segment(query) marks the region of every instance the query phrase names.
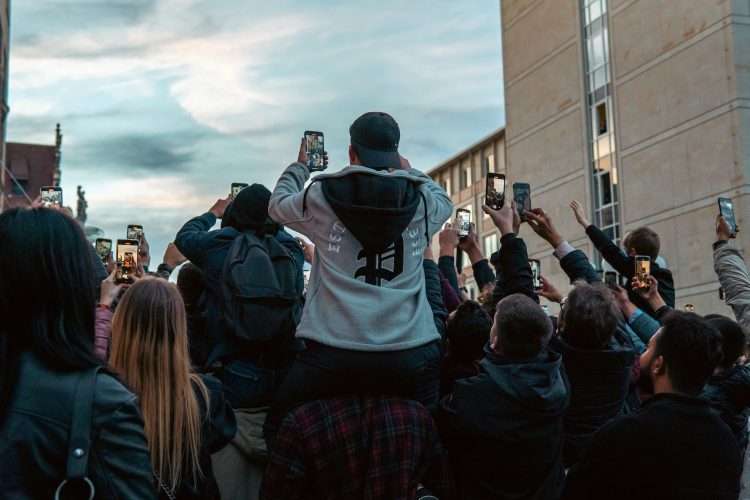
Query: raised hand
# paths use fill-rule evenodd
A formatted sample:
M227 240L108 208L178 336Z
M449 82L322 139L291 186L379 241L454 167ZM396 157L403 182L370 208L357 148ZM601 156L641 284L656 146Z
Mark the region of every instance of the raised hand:
M305 261L310 264L312 264L315 246L311 242L299 237L294 238L299 242L303 250L304 254Z
M124 284L116 284L115 281L116 269L110 273L106 279L101 282L100 297L99 303L111 307L114 301L119 295L122 289L126 287Z
M584 212L584 208L578 201L574 200L570 204L570 206L573 211L577 221L584 229L588 228L592 224L586 217Z
M716 219L715 227L716 237L718 241L728 241L728 240L736 237L736 234L732 234L731 228L728 223L722 215L718 215ZM739 226L736 226L737 234L739 231Z
M183 263L187 260L183 254L179 250L173 242L170 242L168 245L163 258L163 263L167 265L169 268L173 269Z
M633 290L647 300L651 308L655 311L666 305L664 301L658 292L658 281L653 276L649 275L647 279L649 283L649 288L639 288L635 282L633 284Z
M560 303L563 299L563 295L545 278L542 276L540 276L540 280L542 284L542 288L535 291L536 294L552 302Z
M217 200L214 204L209 210L210 213L214 215L218 219L222 218L228 206L232 202L231 195L226 198Z
M524 211L524 214L527 218L527 222L534 232L551 244L552 248L557 248L563 241L563 239L557 231L553 224L550 216L541 208L535 208L530 211Z
M451 223L446 223L445 227L439 234L440 256L454 256L459 243L459 240L457 228Z
M150 247L148 242L145 236L145 233L141 233L139 240L138 255L139 253L139 265L146 267L150 266Z
M487 205L483 205L482 208L485 213L489 215L495 225L500 231L502 236L511 233L515 234L515 222L517 217L520 222L520 218L515 207L515 202L506 198L503 206L498 210L494 210Z

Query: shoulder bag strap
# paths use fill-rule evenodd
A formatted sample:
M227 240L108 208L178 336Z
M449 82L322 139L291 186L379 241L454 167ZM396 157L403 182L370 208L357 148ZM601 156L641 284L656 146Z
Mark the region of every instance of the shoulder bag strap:
M83 480L87 485L90 493L89 500L94 499L95 489L93 484L86 475L91 449L91 439L92 411L95 379L97 375L104 367L99 366L82 372L79 376L74 397L69 443L66 461L66 477L60 484L55 493L55 499L59 499L61 491L68 482Z

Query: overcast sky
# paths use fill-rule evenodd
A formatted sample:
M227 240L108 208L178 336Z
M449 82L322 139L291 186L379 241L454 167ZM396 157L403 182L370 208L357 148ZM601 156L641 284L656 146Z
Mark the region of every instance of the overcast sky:
M154 267L167 244L185 221L206 211L217 198L227 196L231 182L262 182L271 189L283 168L295 159L305 129L324 131L332 171L347 166L348 126L364 111L379 110L391 113L401 126L400 150L415 167L425 171L504 124L499 4L497 0L456 1L432 0L327 1L191 0L24 0L12 2L8 141L54 143L54 123L62 123L62 183L67 204L75 207L75 188L80 183L87 192L89 224L103 228L109 238L123 238L128 223L142 223L151 242Z

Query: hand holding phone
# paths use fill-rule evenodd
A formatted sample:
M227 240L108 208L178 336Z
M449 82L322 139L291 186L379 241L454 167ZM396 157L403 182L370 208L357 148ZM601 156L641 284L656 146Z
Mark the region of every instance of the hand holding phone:
M719 197L718 201L720 212L720 216L724 218L729 228L728 238L735 238L737 234L738 230L736 222L732 199ZM720 232L719 224L717 221L717 234Z
M650 257L641 255L635 255L635 272L633 282L634 288L646 290L650 288Z
M514 183L512 187L513 191L514 199L516 203L518 214L523 218L525 217L524 212L527 211L531 211L530 190L530 185L527 183Z
M459 238L466 238L469 234L471 227L471 211L466 209L456 209L456 217L458 224L457 230Z
M324 143L324 136L322 132L314 131L305 131L304 136L303 143L306 159L305 163L307 166L310 172L319 171L323 171L327 168L327 164L325 156Z
M44 207L53 207L62 208L63 204L62 192L62 188L58 186L45 186L40 189L40 193L42 205Z
M117 252L115 284L126 283L130 284L134 282L133 278L137 273L138 268L139 244L139 240L129 239L117 239Z
M494 210L499 210L502 208L505 198L505 175L491 172L488 172L486 179L486 190L485 205Z

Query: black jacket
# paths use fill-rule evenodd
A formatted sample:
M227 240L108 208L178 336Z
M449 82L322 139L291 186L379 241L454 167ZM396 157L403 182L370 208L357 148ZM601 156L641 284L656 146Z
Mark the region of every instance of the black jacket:
M534 291L533 284L533 276L528 259L527 249L524 240L511 233L502 236L500 241L498 283L501 288L498 294L498 301L510 295L518 293L527 296L539 304L539 298Z
M713 375L704 389L703 396L709 398L714 409L734 433L740 445L744 449L748 443L747 423L750 416L750 367L736 364L729 369Z
M514 360L487 350L486 358L480 361L479 375L455 382L453 393L442 400L437 415L438 426L449 455L460 499L502 498L507 499L555 499L560 493L564 480L562 456L563 420L569 404L568 387L561 370L562 363L559 354L544 351L534 358L525 360Z
M595 499L673 498L678 499L737 499L740 491L739 481L742 468L742 459L739 447L733 434L712 410L707 399L673 394L658 394L647 401L639 412L608 424L593 436L584 448L578 463L569 470L563 497L576 500Z
M643 311L653 316L654 312L643 297L632 290L632 282L635 272L635 257L626 254L596 226L592 225L586 229L586 233L607 262L620 274L627 278L626 289L632 302ZM661 269L656 262L652 261L650 265L651 275L657 280L659 293L668 307L675 308L675 291L672 273L667 269Z
M613 338L603 349L593 351L577 349L571 346L561 336L553 335L549 344L550 348L561 355L570 386L570 407L565 419L564 463L569 468L577 459L583 446L598 429L613 419L622 416L629 390L632 366L635 358L633 350L623 346Z
M227 334L221 316L221 291L223 280L224 264L232 244L241 233L232 227L224 227L218 230L210 230L216 222L216 217L209 212L187 221L175 237L175 244L184 256L203 271L207 292L207 298L205 330L208 339L205 343L213 353L205 353L206 365L224 356L240 355L244 352L265 347L256 343L242 342ZM304 280L302 270L304 263L304 255L301 246L291 235L282 230L277 233L276 240L285 247L294 259L298 269L298 289L301 297L304 287ZM290 337L288 348L301 351L302 347L299 340ZM214 348L221 343L218 353Z
M444 348L445 340L446 321L448 314L443 301L442 288L440 278L440 272L436 263L428 258L423 261L423 266L425 277L426 296L432 310L434 320L436 328L441 338L441 348Z
M202 424L201 429L201 444L199 460L202 476L195 482L188 476L183 478L175 494L179 500L220 499L220 493L212 469L211 454L216 453L227 445L236 434L237 424L233 409L225 400L221 383L214 377L206 375L200 375L201 379L207 388L209 397L209 405L206 405L202 392L194 384L194 388L200 407ZM162 490L160 497L167 498Z
M47 368L32 354L24 354L21 359L15 392L7 416L0 426L0 498L53 498L55 489L64 478L73 405L77 403L74 396L78 378L77 372L59 372ZM92 412L92 451L88 463L88 476L96 488L96 498L121 499L156 499L156 490L139 405L134 395L112 376L100 372L95 382Z

